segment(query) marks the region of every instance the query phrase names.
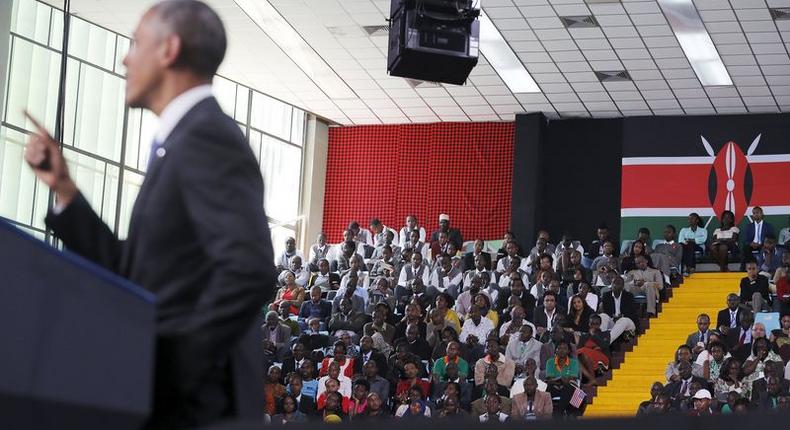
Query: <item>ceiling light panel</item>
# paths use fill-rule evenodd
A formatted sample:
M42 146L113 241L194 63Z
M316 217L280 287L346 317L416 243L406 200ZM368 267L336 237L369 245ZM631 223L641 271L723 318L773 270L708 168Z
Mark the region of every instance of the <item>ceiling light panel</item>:
M732 85L732 80L719 55L694 5L692 0L657 0L694 71L703 86L711 86Z
M316 52L267 0L234 0L237 5L247 14L257 26L269 36L327 96L333 99L341 99L356 98L356 94Z
M487 61L497 72L499 76L513 93L531 93L540 92L540 89L515 53L508 44L500 32L487 15L481 10L479 21L480 27L480 49Z

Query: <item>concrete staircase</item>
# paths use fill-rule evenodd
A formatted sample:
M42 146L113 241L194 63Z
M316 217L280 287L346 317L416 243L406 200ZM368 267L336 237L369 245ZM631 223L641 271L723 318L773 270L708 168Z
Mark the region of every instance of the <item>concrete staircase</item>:
M603 386L597 387L596 395L584 413L584 417L619 417L634 416L640 403L649 398L650 385L656 381L665 382L664 372L667 364L674 359L674 353L678 346L685 342L687 335L696 330L696 317L701 313L706 313L712 318L712 329L719 309L726 307L726 296L731 292L737 293L739 289L739 280L745 275L741 273L698 273L687 278L681 286L673 289L672 297L668 303L664 303L658 317L650 319L650 325L646 332L640 336L633 350L625 353L624 362L612 372L612 378Z

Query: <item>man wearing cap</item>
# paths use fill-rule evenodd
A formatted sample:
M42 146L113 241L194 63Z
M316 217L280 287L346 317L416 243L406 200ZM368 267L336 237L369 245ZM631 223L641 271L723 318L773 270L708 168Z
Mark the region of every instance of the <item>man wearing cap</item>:
M690 416L698 416L709 415L714 414L710 406L711 404L711 393L706 389L700 389L694 394L693 399L693 409L689 413Z
M463 238L459 229L450 228L450 218L448 214L439 214L439 229L431 234L431 242L439 242L439 234L442 232L446 233L450 242L454 243L457 249L462 249L463 242Z

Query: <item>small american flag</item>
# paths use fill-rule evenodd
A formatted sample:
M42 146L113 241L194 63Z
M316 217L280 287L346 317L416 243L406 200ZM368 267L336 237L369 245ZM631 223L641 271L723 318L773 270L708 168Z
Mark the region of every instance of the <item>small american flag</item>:
M574 386L574 392L569 402L570 405L576 408L580 408L583 402L586 397L586 393L579 388Z

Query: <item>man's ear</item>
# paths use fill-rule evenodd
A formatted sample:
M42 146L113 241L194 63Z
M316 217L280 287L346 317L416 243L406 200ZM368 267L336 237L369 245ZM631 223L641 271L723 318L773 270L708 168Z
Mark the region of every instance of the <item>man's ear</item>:
M183 48L183 45L181 39L177 34L171 34L166 36L163 44L163 60L166 67L171 67L177 62Z

